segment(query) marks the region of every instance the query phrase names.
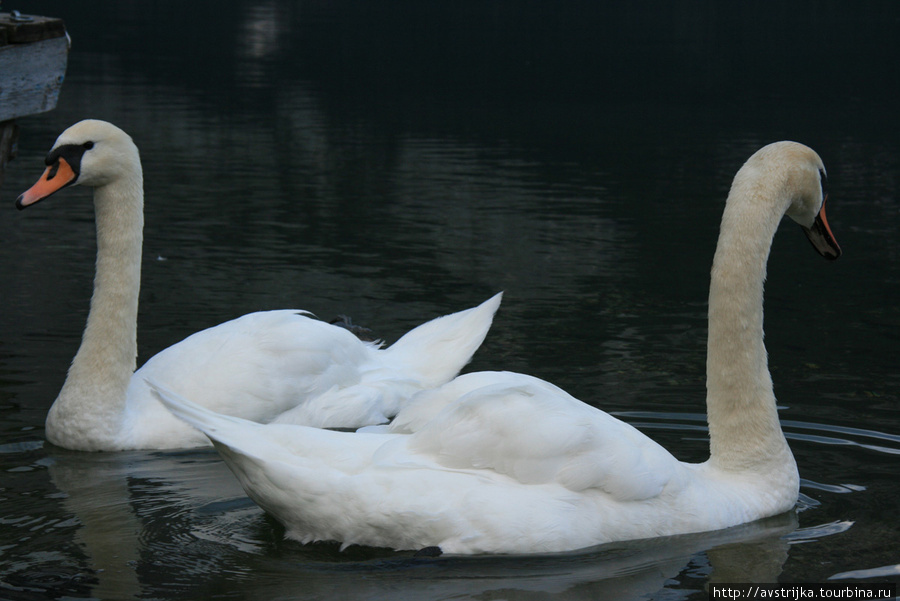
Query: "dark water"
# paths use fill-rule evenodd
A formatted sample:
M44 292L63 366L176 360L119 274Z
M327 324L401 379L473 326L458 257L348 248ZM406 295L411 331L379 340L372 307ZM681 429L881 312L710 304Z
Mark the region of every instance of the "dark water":
M435 599L704 599L708 582L900 581L900 415L896 353L900 339L900 180L897 100L900 12L892 2L722 6L718 3L364 2L34 2L13 8L65 18L74 44L58 110L21 120L20 157L9 166L0 196L0 471L0 598ZM198 329L259 308L306 308L326 318L344 312L390 341L430 317L472 306L501 289L507 292L494 327L470 369L511 369L542 377L636 425L685 460L702 461L708 451L703 413L706 287L722 203L735 170L760 145L785 137L808 143L824 158L830 178L829 218L845 253L834 265L817 258L795 226L785 224L772 249L766 299L767 344L783 422L803 476L801 504L792 514L722 532L622 544L555 556L423 559L379 550L284 542L281 528L248 501L213 451L79 454L43 443L43 421L80 339L90 296L94 253L92 208L88 191L77 188L20 214L12 201L40 175L43 156L61 130L85 117L108 119L133 134L145 166L147 220L139 329L140 361Z

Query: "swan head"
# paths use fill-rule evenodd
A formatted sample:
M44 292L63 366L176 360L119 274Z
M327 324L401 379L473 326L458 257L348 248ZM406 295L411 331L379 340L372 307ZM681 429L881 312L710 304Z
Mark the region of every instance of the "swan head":
M751 174L762 176L758 181L768 181L781 188L771 196L784 199L788 203L784 214L799 224L818 253L829 260L837 259L842 253L826 219L825 206L827 199L827 178L824 164L816 152L803 144L787 141L768 144L750 157L742 169L749 179L754 179Z
M127 177L142 173L138 150L129 135L112 124L97 120L84 120L66 129L58 138L45 159L46 169L37 183L17 198L16 207L22 209L36 203L64 188L73 185L82 185L97 188Z

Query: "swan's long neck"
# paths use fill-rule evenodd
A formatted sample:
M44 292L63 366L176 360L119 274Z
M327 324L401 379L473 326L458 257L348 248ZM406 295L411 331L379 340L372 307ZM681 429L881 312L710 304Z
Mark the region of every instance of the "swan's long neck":
M135 367L137 350L136 329L141 266L143 217L143 193L140 164L127 176L94 190L97 236L97 260L93 295L81 345L70 367L66 381L47 418L47 435L51 442L70 448L89 450L108 448L120 426L126 398L126 390Z
M774 235L788 203L772 203L771 191L753 185L735 183L727 200L711 275L707 361L707 408L711 447L711 465L730 471L761 470L793 460L779 423L763 337L763 289L769 252Z

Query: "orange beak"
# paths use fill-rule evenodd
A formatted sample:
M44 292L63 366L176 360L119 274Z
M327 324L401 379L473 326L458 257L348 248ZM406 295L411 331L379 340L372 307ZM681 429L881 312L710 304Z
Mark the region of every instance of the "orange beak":
M16 202L16 207L21 210L46 198L63 188L74 183L77 179L77 175L69 164L64 158L60 157L57 161L48 167L38 181L28 190L19 196Z
M832 260L839 258L842 252L832 232L827 220L825 210L826 196L821 208L811 228L803 228L808 238L818 252L827 259Z

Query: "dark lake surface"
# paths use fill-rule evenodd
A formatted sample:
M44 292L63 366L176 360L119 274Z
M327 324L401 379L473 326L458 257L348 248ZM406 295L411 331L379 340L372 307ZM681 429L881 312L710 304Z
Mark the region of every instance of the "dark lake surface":
M709 582L900 582L900 365L900 220L899 5L892 2L715 3L711 2L268 2L4 2L4 8L63 18L72 38L69 68L56 111L20 119L19 157L6 169L0 200L0 599L705 599ZM390 342L426 319L475 305L501 289L507 293L488 338L468 369L508 369L539 376L634 425L687 461L703 461L708 453L704 414L707 281L724 199L735 171L756 148L782 138L807 143L823 157L830 180L829 220L845 255L833 264L819 259L797 227L785 222L772 247L766 294L766 342L783 425L800 468L801 502L791 514L721 532L616 544L562 555L423 559L383 550L284 541L281 527L249 501L213 450L87 454L65 451L44 442L44 419L80 341L90 298L95 248L91 192L78 187L20 214L13 201L40 176L44 156L61 130L84 117L110 120L130 133L141 150L145 173L146 217L138 363L197 330L257 309L304 308L326 319L344 313Z

